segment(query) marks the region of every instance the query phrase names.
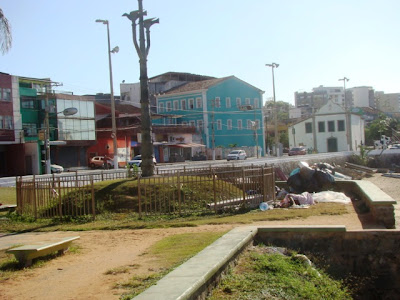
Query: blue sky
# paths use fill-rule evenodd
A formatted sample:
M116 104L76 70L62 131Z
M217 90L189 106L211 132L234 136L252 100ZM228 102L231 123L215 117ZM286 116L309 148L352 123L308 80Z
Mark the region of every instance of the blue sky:
M400 92L399 80L400 62L398 55L400 47L399 31L400 27L400 1L396 0L314 0L283 0L279 1L265 0L142 0L149 17L160 17L160 23L151 27L151 47L148 59L148 73L150 77L170 71L185 72L220 77L233 75L265 91L265 99L272 97L272 82L271 69L264 64L275 62L281 64L275 71L276 99L294 103L294 91L308 91L317 86L343 86L337 79L345 77L351 78L346 87L370 85L377 90L389 93ZM53 81L62 82L61 90L71 91L78 95L110 92L108 63L106 26L95 22L96 19L108 19L110 23L111 47L119 46L120 52L112 55L114 87L115 94L119 94L119 82L139 82L139 65L137 55L133 45L130 21L122 15L138 8L137 0L71 0L67 1L51 0L0 0L0 6L12 26L13 46L7 54L0 56L0 71L14 75L39 78L50 77Z

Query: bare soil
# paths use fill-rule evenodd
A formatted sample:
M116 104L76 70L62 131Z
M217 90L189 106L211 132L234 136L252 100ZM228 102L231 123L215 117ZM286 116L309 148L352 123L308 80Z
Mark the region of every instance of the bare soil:
M183 233L227 231L238 225L205 225L205 226L181 228L107 231L65 232L49 233L45 236L54 237L71 236L79 235L80 239L75 242L79 247L79 253L68 253L47 262L43 267L27 269L20 274L0 283L0 299L108 299L119 299L125 290L114 286L136 275L144 274L157 270L158 266L145 255L147 249L156 242L170 235ZM365 228L379 228L371 220L367 214L359 216L352 205L346 205L349 214L334 216L317 216L304 219L296 219L284 221L273 221L254 223L255 225L345 225L348 230L361 230ZM400 200L400 196L397 191L400 179L382 177L379 173L370 178L366 179L374 183L396 200ZM126 273L106 274L106 272L118 268L124 269Z

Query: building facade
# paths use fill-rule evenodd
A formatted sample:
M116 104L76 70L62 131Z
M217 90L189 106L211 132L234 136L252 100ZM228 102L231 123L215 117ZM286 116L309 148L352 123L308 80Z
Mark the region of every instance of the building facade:
M265 155L265 142L262 106L262 91L231 75L230 77L191 82L172 89L157 96L157 105L158 113L164 115L157 123L196 126L197 134L193 136L192 143L204 144L208 151L213 151L214 159L216 148L249 147L248 156L257 156L257 150L259 155Z
M341 106L330 101L309 118L301 121L290 126L288 131L289 137L289 147L303 146L308 149L321 153L330 152L347 151L351 150L356 151L361 144L365 142L364 125L364 121L360 115L349 113Z

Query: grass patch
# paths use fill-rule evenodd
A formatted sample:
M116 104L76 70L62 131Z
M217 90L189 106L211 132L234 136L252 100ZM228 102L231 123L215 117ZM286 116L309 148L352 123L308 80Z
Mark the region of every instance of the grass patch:
M294 254L287 256L280 254L273 254L255 250L247 251L240 257L238 265L226 275L218 287L213 291L209 300L232 299L330 299L352 299L348 288L341 282L333 279L327 274L320 270L316 270L306 265L299 260L295 258Z
M312 216L335 215L340 215L348 213L345 205L336 203L320 203L307 209L280 209L270 210L263 212L259 210L254 210L241 214L201 215L180 216L174 215L151 216L139 218L138 214L132 213L105 213L97 216L95 221L91 221L90 218L71 219L42 219L35 221L30 218L26 218L18 216L14 213L10 214L10 218L4 219L0 219L0 232L24 232L35 231L39 232L54 231L76 231L99 230L140 229L183 227L193 227L203 225L230 224L250 224L254 222L296 219L303 219Z
M0 203L5 204L16 204L16 188L14 187L0 187Z
M103 274L107 275L115 275L129 272L129 268L124 266L120 267L119 267L108 270Z
M122 299L130 299L143 291L155 283L177 266L181 264L196 254L222 236L226 232L205 232L201 233L180 234L167 237L158 242L150 248L146 254L144 254L145 258L150 259L159 271L155 271L151 273L132 277L129 281L117 284L115 288L123 288L129 290L123 295Z

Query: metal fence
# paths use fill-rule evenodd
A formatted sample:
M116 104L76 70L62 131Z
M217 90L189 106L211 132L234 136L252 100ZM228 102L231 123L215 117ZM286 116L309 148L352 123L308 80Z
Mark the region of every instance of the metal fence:
M196 213L213 213L226 209L236 209L243 206L250 207L258 206L262 202L274 200L275 194L275 184L274 171L272 167L240 167L229 166L218 168L190 168L163 170L157 170L157 176L142 178L139 173L134 173L123 170L110 170L92 174L65 174L39 178L34 176L29 178L18 177L16 182L17 198L17 210L19 214L32 216L36 219L41 218L65 217L69 216L73 217L90 215L95 219L96 214L104 209L104 202L118 202L121 197L125 197L123 201L128 202L129 210L140 215L154 215L175 214L184 215ZM131 195L107 195L103 192L97 191L95 182L104 181L115 179L128 179Z

